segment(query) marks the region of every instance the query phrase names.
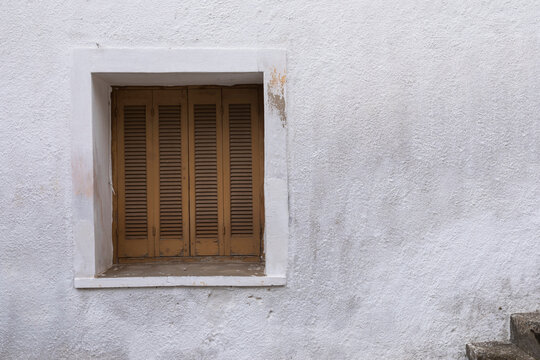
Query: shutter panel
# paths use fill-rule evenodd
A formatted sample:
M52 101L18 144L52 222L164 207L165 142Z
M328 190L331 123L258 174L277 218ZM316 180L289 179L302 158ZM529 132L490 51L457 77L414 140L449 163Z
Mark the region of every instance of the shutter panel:
M207 256L261 256L261 231L263 219L262 199L263 195L263 130L258 89L219 88L195 89L175 89L145 90L123 89L115 91L115 156L116 166L114 175L117 183L117 195L114 205L117 210L116 226L117 232L116 252L118 259L150 257Z
M221 148L222 147L221 110L221 91L217 89L190 89L188 96L189 100L190 166L191 254L192 256L215 255L224 255L225 251L222 243L223 235L223 209Z
M259 161L258 97L257 89L223 89L224 116L223 121L224 143L223 163L224 173L224 192L225 200L224 204L226 236L225 241L229 255L260 255L260 227L259 210L261 186L260 182Z
M154 101L154 140L157 157L154 166L155 183L158 184L155 194L155 203L159 205L159 210L154 213L156 227L159 241L156 241L156 253L160 256L189 256L189 223L188 198L189 194L188 183L188 150L187 95L185 90L155 90L153 95Z
M118 174L118 224L118 257L142 257L153 256L152 217L152 200L149 189L149 166L151 150L151 129L149 124L152 96L151 91L119 91L117 108L118 160L119 169Z

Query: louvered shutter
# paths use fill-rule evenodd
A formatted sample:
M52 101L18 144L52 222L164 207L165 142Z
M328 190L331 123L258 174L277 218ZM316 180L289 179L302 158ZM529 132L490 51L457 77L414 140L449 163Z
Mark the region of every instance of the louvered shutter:
M181 89L153 90L120 89L115 91L115 167L117 194L115 202L117 238L116 251L118 259L196 256L259 256L261 252L261 231L263 219L263 151L263 129L259 106L259 91L255 88L229 88Z
M153 95L153 104L154 108L153 115L153 146L155 158L153 164L153 170L155 189L154 193L155 203L160 205L154 215L157 237L155 247L157 256L189 256L189 220L188 199L189 195L188 180L188 136L187 95L186 90L154 90Z
M223 137L224 141L223 152L224 187L224 218L226 231L225 240L228 255L260 255L260 225L259 212L262 188L261 183L259 164L260 159L259 148L258 94L256 89L223 89Z
M118 257L143 257L154 256L153 239L151 234L153 201L149 187L150 183L149 174L149 165L152 151L151 146L151 129L149 125L149 120L151 116L152 100L152 92L148 90L138 91L118 91L116 108L117 124L118 198Z
M189 132L190 138L189 142L190 152L189 156L190 180L190 217L191 256L218 255L225 255L225 250L223 244L223 216L222 171L221 151L222 147L221 100L221 89L190 89L188 94L189 106Z

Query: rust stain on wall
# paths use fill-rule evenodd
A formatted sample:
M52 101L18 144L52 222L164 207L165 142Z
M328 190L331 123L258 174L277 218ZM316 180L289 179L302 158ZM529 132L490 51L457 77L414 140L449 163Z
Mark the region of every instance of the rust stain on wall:
M92 185L92 174L89 170L84 159L81 155L73 155L71 164L72 168L73 185L73 189L76 195L81 195L88 198L92 197L93 192Z
M275 67L272 72L267 91L268 97L270 104L278 113L280 117L283 128L287 125L286 113L285 104L285 97L284 90L285 92L286 74L278 72Z

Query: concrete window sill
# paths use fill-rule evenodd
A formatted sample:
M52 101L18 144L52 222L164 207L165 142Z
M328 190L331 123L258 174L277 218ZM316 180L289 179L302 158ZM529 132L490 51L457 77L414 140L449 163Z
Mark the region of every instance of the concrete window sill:
M269 286L282 286L286 284L286 278L278 276L264 276L264 264L244 263L165 263L139 264L123 264L115 265L103 273L94 277L76 277L73 284L77 288L96 288L149 287L185 286L231 286L246 287Z

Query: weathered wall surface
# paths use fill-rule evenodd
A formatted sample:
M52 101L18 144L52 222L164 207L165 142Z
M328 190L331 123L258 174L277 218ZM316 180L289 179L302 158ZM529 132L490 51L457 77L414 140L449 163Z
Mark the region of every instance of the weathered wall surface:
M537 310L540 302L540 6L536 0L473 2L447 1L229 1L66 1L3 1L0 17L0 114L2 129L0 140L0 358L9 359L101 358L106 359L311 359L464 359L464 342L507 336L510 312ZM288 51L287 85L289 148L290 229L288 286L283 288L221 289L190 288L85 290L73 289L71 214L70 117L70 53L73 47L285 47Z

